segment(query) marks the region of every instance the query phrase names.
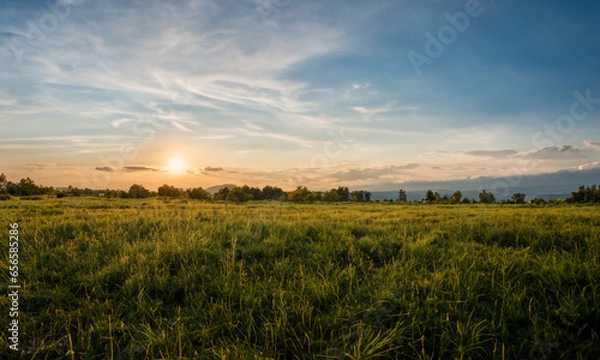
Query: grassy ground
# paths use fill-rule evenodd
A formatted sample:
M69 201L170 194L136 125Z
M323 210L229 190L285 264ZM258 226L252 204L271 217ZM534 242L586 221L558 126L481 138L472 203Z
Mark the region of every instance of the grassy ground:
M330 204L296 205L287 203L221 204L181 200L65 198L36 201L12 200L0 202L0 220L8 241L9 223L19 223L20 253L20 347L29 359L270 359L320 358L333 359L413 358L418 359L600 359L600 207L531 208L519 206L404 206L392 204ZM6 326L1 326L0 357L9 355ZM8 325L9 297L1 297L0 305ZM1 280L8 282L6 259Z

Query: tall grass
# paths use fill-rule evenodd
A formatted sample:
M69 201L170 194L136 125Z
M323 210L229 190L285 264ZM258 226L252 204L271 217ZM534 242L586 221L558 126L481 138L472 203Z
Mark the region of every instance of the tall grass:
M13 199L0 203L1 223L18 222L20 231L21 311L21 348L29 359L310 359L367 359L388 358L447 359L600 358L600 208L594 207L533 208L514 206L407 206L383 204L323 204L303 205L263 203L241 205L157 200L63 198L29 203ZM9 357L6 326L2 327L0 354ZM9 311L8 297L1 298L0 308Z

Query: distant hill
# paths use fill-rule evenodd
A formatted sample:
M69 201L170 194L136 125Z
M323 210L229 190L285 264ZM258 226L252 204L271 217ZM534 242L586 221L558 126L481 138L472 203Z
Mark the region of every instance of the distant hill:
M235 187L238 185L232 184L226 184L222 185L218 185L210 187L206 189L204 189L213 195L221 189L225 187L230 189Z
M572 192L577 190L580 185L589 186L600 183L600 169L595 169L564 171L533 175L524 175L520 177L508 178L482 177L471 179L444 181L415 181L396 184L388 184L380 185L375 189L369 189L372 193L372 200L397 199L397 190L390 189L404 189L407 193L408 200L420 200L425 197L425 192L429 189L439 193L442 197L446 195L450 196L455 190L461 190L463 197L476 198L482 189L493 192L497 200L509 199L515 193L525 193L527 201L536 197L547 199L552 198L564 199L570 197Z

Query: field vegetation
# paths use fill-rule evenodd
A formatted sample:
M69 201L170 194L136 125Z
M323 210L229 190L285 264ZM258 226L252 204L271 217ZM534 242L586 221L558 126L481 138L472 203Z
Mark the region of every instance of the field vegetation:
M600 359L600 208L593 205L565 205L548 207L529 205L409 205L385 203L329 203L301 204L260 201L239 204L168 198L136 199L69 197L26 201L13 198L0 202L0 218L7 240L10 223L19 223L20 319L20 348L26 359L404 359ZM8 358L7 326L1 326L0 357ZM9 309L11 300L5 296L0 299L0 309ZM8 283L7 270L1 278Z

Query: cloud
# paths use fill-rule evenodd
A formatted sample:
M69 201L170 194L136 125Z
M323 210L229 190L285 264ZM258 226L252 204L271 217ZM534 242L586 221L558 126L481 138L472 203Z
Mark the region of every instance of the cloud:
M584 144L587 146L597 150L600 150L600 142L598 141L584 141Z
M110 172L114 172L114 169L111 167L96 167L95 170L97 171Z
M585 170L596 169L600 169L600 162L591 162L593 163L584 164L577 167L577 170Z
M148 167L138 166L128 166L122 168L122 171L127 172L133 172L146 171L150 171L154 172L161 171L158 169Z
M111 122L111 125L114 127L118 127L123 124L128 122L133 121L132 119L124 118L116 120L115 120Z
M443 151L439 150L429 151L419 155L421 156L432 157L443 155L465 155L477 157L507 158L518 154L518 152L512 149L506 149L502 150L479 150L457 151Z
M523 157L545 159L552 159L573 158L582 157L583 155L582 150L578 148L571 145L555 145L553 146L546 146L531 150L527 152L519 153L519 156Z
M208 166L204 168L204 171L211 172L218 172L223 171L223 168L221 167L214 167Z

